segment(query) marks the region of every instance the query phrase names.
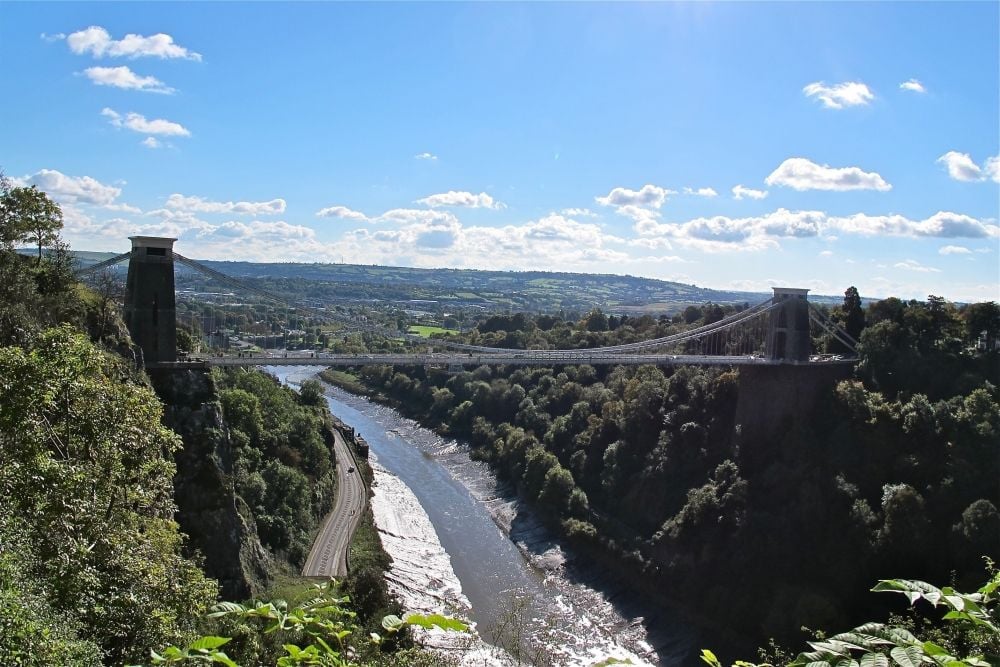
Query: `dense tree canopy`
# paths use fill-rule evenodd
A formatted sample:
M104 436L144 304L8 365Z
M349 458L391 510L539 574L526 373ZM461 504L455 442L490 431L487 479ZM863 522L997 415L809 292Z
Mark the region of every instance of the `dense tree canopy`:
M551 368L487 367L455 374L432 368L365 367L358 373L367 386L446 433L470 439L474 455L490 461L557 526L584 548L614 557L624 575L640 577L688 605L762 639L769 635L791 635L803 624L830 625L858 618L867 601L861 593L873 576L944 578L953 570L963 582L980 575L980 555L1000 556L1000 492L995 481L1000 478L1000 353L985 344L996 304L953 305L935 296L925 302L890 300L872 303L865 313L855 288L830 315L861 338L858 377L830 387L820 410L788 424L781 437L755 441L736 424L740 377L734 371L688 368L563 366ZM534 346L585 346L659 335L723 316L710 305L686 310L675 321L638 318L604 331L595 310L575 323L538 318L538 324L513 331L514 315L469 336L485 345L515 339ZM814 349L821 351L831 342L817 330ZM742 591L736 599L725 594L735 586Z
M69 653L99 651L108 662L143 659L151 646L182 639L193 630L194 615L215 601L215 584L179 552L183 538L172 519L172 452L178 445L177 437L159 424L161 407L150 389L134 378L121 361L97 350L80 334L64 327L44 332L29 348L0 347L0 513L0 542L15 561L0 559L0 573L7 567L4 595L26 601L35 600L56 627L54 641L65 642ZM0 652L32 637L0 635ZM62 614L76 620L61 623Z

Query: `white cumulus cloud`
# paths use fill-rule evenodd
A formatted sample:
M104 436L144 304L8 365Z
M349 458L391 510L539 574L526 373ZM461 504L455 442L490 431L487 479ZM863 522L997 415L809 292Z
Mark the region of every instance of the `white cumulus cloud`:
M186 196L176 193L170 195L165 203L168 208L179 211L207 213L234 213L240 215L275 215L283 213L286 209L286 200L279 198L264 202L232 201L224 202L208 200L197 196Z
M656 216L636 217L633 228L639 237L633 244L645 247L670 247L671 242L709 252L743 250L757 251L777 247L777 239L798 238L836 238L831 232L847 233L865 236L893 236L917 238L1000 238L1000 227L965 215L947 212L939 212L923 220L914 220L898 215L877 216L860 213L849 216L830 216L821 211L792 211L781 208L765 215L734 218L723 216L702 217L680 222L662 222Z
M565 208L560 212L562 216L577 217L597 217L597 214L587 208Z
M160 148L165 145L156 138L152 136L148 136L139 143L151 149L156 149Z
M899 84L900 89L918 93L925 93L927 88L918 80L914 78L908 80Z
M712 197L716 197L718 193L712 187L704 187L696 189L689 187L683 187L684 194L711 198Z
M866 84L859 82L846 82L827 86L823 81L808 84L802 89L806 96L819 99L826 108L839 109L851 106L866 105L876 97Z
M942 163L946 166L949 176L954 180L972 182L990 180L1000 183L1000 156L988 157L981 168L968 154L955 151L949 151L937 159L937 163Z
M389 210L374 219L380 222L388 222L400 224L411 224L420 223L424 224L439 223L452 223L457 222L457 218L450 212L422 209L397 208Z
M634 230L642 237L666 237L684 245L710 252L725 250L762 250L777 245L774 239L785 237L815 237L819 235L826 218L824 213L817 211L791 211L782 208L766 215L741 218L731 218L724 216L702 217L679 223L661 223L650 220L638 221Z
M325 217L366 222L370 219L362 212L356 211L344 206L331 206L319 210L316 214L317 217Z
M110 108L105 107L100 114L108 118L112 125L119 128L123 127L143 134L173 136L191 136L190 130L178 123L162 119L147 119L142 115L134 112L130 112L123 116Z
M944 211L940 211L922 220L912 220L901 215L871 215L860 213L848 216L828 218L827 224L830 228L845 232L867 236L896 236L950 238L1000 238L1000 229L994 224L990 224L967 215Z
M1000 156L995 156L986 159L983 170L984 172L984 176L995 182L1000 183Z
M126 57L130 58L147 57L157 57L163 59L174 59L179 58L200 61L201 55L175 43L172 36L162 33L146 36L135 34L128 34L119 40L114 40L105 28L98 26L92 26L66 36L67 44L72 52L79 55L88 53L97 58L106 57Z
M771 186L777 185L790 187L798 191L811 190L841 191L858 190L867 190L888 191L893 187L884 180L880 174L873 172L866 172L857 167L834 168L827 165L819 165L805 158L796 157L787 159L780 165L765 179L765 183Z
M175 90L153 76L140 76L126 66L117 67L91 67L84 70L85 76L98 85L165 94L174 94Z
M677 194L671 190L650 184L646 184L637 191L622 187L615 187L605 197L596 197L595 199L600 205L618 207L633 206L647 208L660 208L670 195Z
M733 199L740 200L747 198L758 200L764 199L768 196L768 192L763 190L759 190L746 187L740 184L738 184L731 189L733 195Z
M66 175L56 170L44 169L22 179L16 179L20 183L26 185L34 185L60 203L81 204L88 204L97 206L110 207L121 193L121 188L101 183L92 177L86 176L75 177Z
M437 156L429 152L424 152L414 155L415 159L422 160L435 161L439 158Z
M443 207L456 207L496 209L505 208L504 204L496 201L489 195L483 192L478 194L464 191L449 191L445 193L434 194L416 201L432 208Z

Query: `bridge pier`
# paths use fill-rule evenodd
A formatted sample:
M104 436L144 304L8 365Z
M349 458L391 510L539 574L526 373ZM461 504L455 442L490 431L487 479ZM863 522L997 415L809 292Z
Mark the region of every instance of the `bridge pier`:
M124 314L126 324L133 340L142 349L144 365L176 361L176 322L174 268L172 249L175 238L134 236L130 238L132 245L127 277Z
M766 358L774 360L778 360L788 363L808 362L811 349L808 303L807 299L808 289L774 287L773 300L781 306L771 312L766 345Z

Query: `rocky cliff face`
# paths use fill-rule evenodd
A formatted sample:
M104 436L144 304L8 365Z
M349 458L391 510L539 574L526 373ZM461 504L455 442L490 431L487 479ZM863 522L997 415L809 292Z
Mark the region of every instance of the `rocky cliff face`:
M189 370L185 371L149 371L152 383L165 406L163 422L182 437L184 448L175 455L177 470L174 480L175 498L178 507L177 520L182 531L190 537L189 548L203 555L205 573L219 581L223 599L246 599L261 592L268 577L268 556L258 538L254 521L246 504L235 492L232 477L233 455L214 384L208 371Z

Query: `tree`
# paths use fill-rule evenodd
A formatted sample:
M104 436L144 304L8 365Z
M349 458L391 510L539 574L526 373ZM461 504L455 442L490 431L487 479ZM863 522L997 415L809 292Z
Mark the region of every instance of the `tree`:
M994 349L1000 329L1000 306L994 301L971 304L966 307L962 314L966 325L967 339L973 342L978 341L979 337L985 334L987 351Z
M38 262L41 262L43 248L52 245L58 238L58 233L63 225L63 216L60 207L35 186L12 188L0 195L0 242L10 248L19 243L31 242L38 247Z
M93 288L98 298L97 310L96 314L97 318L94 335L97 340L102 340L106 334L114 316L117 304L121 303L125 292L124 285L114 272L109 268L101 271L94 276Z
M587 331L596 332L608 331L608 318L600 309L594 309L586 317L584 324Z
M854 340L858 340L862 330L865 326L865 315L862 306L861 298L856 287L852 286L846 290L842 308L844 319L844 326L846 331Z
M180 555L183 538L173 520L173 452L180 446L178 437L161 425L161 405L151 389L130 377L125 361L101 352L68 326L43 332L30 348L0 347L0 515L8 519L0 524L0 543L8 544L12 533L31 549L24 575L36 579L47 603L55 612L75 616L80 623L79 636L98 644L111 664L145 658L149 647L185 638L193 629L194 617L215 598L216 586L190 561Z

